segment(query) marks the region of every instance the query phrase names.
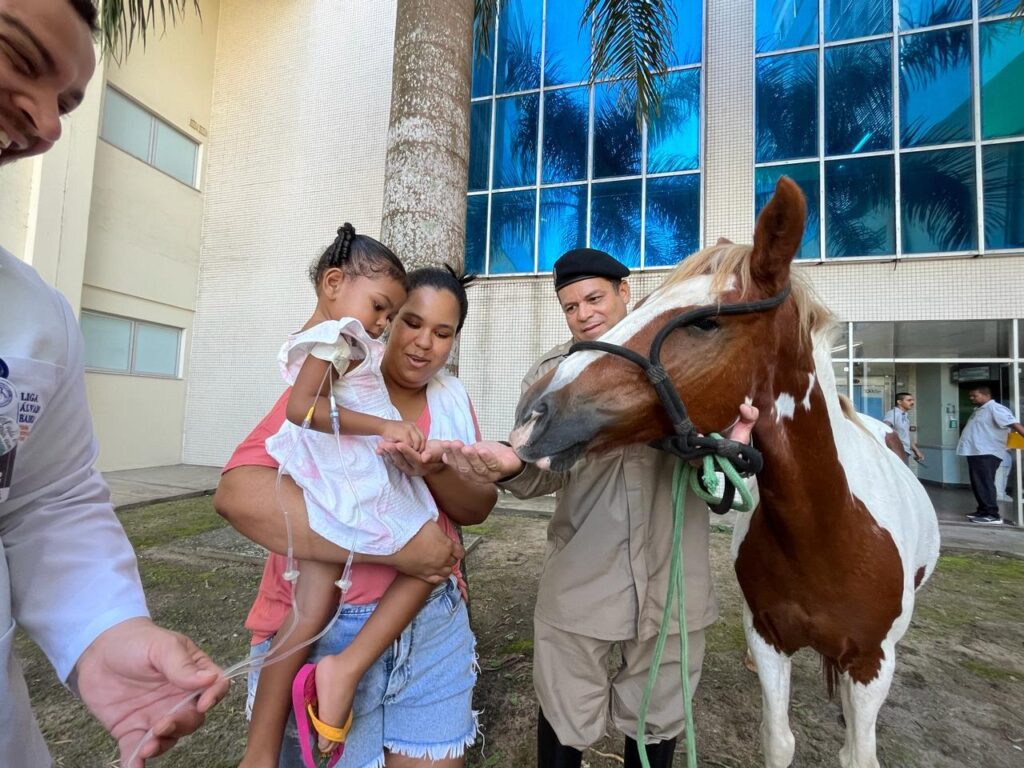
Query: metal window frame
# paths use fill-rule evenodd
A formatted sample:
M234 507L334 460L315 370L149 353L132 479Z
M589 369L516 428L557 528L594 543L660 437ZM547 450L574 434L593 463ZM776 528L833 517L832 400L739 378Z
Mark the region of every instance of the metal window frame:
M80 314L123 321L129 324L129 335L128 368L108 368L97 366L85 366L85 370L89 372L128 376L143 378L154 378L168 380L179 380L183 379L182 371L183 367L182 355L184 346L184 337L185 329L168 324L142 320L91 309L82 309ZM136 370L136 358L138 329L143 326L165 329L169 329L176 332L177 341L175 353L175 374L165 374L149 372L141 372Z

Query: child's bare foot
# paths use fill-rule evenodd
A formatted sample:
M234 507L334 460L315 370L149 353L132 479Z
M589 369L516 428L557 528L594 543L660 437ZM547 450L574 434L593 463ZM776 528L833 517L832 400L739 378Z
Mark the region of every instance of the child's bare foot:
M317 697L317 717L324 723L341 728L345 726L352 710L354 695L360 676L345 664L343 656L339 654L325 657L317 663L315 673ZM318 747L323 754L332 751L338 744L318 734Z

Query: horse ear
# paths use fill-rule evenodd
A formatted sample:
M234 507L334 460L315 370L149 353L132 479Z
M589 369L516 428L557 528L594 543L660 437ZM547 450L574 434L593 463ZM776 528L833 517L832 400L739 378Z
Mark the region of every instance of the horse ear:
M721 246L734 245L733 241L725 237L719 237L716 243L716 246Z
M784 175L778 180L774 194L758 217L755 230L751 268L753 279L770 293L776 293L788 279L790 264L801 244L806 220L806 206L803 194L797 184Z

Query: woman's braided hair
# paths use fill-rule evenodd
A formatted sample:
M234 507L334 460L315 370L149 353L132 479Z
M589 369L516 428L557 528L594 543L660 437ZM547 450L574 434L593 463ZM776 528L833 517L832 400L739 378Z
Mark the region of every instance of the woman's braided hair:
M347 222L338 229L336 238L309 268L309 276L314 285L319 288L322 277L331 268L339 268L348 276L370 277L387 276L407 286L407 277L405 269L401 262L389 248L374 238L364 235L358 235L352 225Z
M456 332L460 332L468 313L468 298L466 289L478 277L474 274L465 274L460 275L446 263L442 267L433 266L416 269L408 274L407 283L407 288L410 293L419 287L429 287L439 291L447 291L453 294L459 305L460 316Z

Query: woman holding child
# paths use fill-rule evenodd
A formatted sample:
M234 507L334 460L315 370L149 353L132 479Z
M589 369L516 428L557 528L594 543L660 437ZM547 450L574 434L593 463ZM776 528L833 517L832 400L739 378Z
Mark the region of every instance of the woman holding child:
M309 657L319 665L302 667L293 689L290 682L304 654L264 668L243 767L316 765L460 768L477 731L471 700L476 675L474 644L464 603L465 589L456 558L461 554L455 525L475 524L487 517L497 499L493 488L469 482L441 461L441 440L474 441L479 438L472 407L458 380L441 373L467 312L465 285L449 271L432 267L408 274L384 246L346 226L311 271L317 290L317 310L301 334L292 335L284 351L293 386L235 452L225 469L214 504L239 531L276 552L286 551L286 532L280 504L289 508L301 576L296 591L300 614L291 620L290 583L284 579L284 557L272 554L246 626L253 632L253 655L268 651L275 633L294 624L293 636L275 654L319 632L338 604L333 585L348 554L344 548L365 549L357 535L338 536L320 508L333 495L311 485L329 480L327 471L283 479L279 503L275 488L277 455L289 470L290 444L280 445L281 436L306 428L329 448L336 444L342 462L360 460L354 452L372 444L388 472L376 471L386 488L359 488L364 507L383 493L387 501L369 537L376 543L390 536L388 546L369 547L375 556L357 555L343 611L329 632L313 646ZM372 374L375 368L386 392L378 411L362 409L346 378ZM325 330L346 340L340 351L304 340ZM362 508L339 529L367 528ZM293 715L280 742L294 693L299 732ZM390 321L390 336L384 349L375 340ZM361 397L373 400L373 385L364 383ZM441 582L433 587L399 572ZM285 354L299 348L304 356Z

